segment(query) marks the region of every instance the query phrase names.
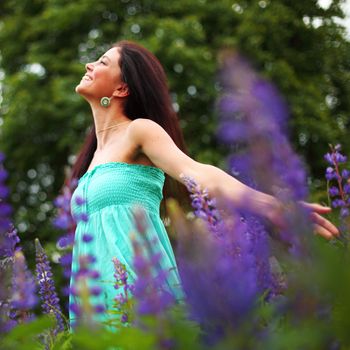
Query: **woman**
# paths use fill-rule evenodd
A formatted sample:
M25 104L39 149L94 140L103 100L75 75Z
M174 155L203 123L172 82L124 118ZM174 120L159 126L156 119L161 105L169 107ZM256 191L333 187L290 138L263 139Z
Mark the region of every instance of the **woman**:
M131 279L135 278L132 268L132 249L129 232L135 231L133 220L133 204L141 205L145 211L148 227L147 235L156 235L155 247L163 253L161 268L168 269L176 266L174 255L164 227L159 215L159 211L165 174L181 183L183 173L193 178L213 195L223 192L238 206L242 206L240 199L244 197L244 204L257 213L264 213L267 219L278 224L280 206L274 197L254 190L246 186L216 167L194 161L186 155L183 139L176 115L173 110L164 72L156 57L144 48L132 42L123 41L116 44L97 61L86 65L86 72L75 91L83 96L91 106L94 122L94 126L83 147L72 172L72 178L80 178L78 186L73 194L72 207L73 215L85 210L89 216L88 223L82 222L78 223L74 248L72 270L78 269L78 256L91 250L97 258L96 269L100 272L103 285L103 301L108 309L112 308L113 298L116 292L113 288L113 269L112 258L117 257L128 269ZM330 238L338 234L337 228L319 214L328 213L330 209L314 204L306 204L312 211L316 231L325 237ZM176 269L172 269L168 278L168 288L174 294L180 297L179 278ZM87 232L95 236L92 244L86 244L79 239ZM79 208L73 199L80 195L88 202ZM108 320L108 315L104 314L101 319ZM70 302L75 301L72 295Z

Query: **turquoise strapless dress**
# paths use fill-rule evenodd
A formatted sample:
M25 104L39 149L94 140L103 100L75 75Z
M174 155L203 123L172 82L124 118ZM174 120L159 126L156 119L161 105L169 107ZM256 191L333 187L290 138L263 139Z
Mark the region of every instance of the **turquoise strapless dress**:
M147 230L146 235L150 238L156 237L156 241L152 243L155 250L162 253L160 268L169 271L166 288L179 300L183 297L180 280L172 247L159 213L165 176L163 171L159 168L143 165L118 162L108 162L97 166L92 170L85 173L80 179L77 187L72 195L71 208L72 215L78 215L82 213L88 214L88 222L79 221L77 225L73 250L72 273L76 272L79 267L79 255L90 253L97 257L93 267L100 272L100 278L93 284L102 287L103 293L98 297L92 297L92 304L103 303L108 311L113 308L114 299L118 292L114 287L114 267L111 258L116 257L125 265L128 272L130 284L137 277L133 268L133 251L131 239L131 234L137 232L135 225L133 212L136 206L143 207L147 224ZM103 322L111 319L111 315L107 312L99 315L97 319ZM82 235L86 233L93 235L93 240L88 243L83 242ZM83 205L78 206L75 199L79 196L86 201ZM77 297L70 295L69 303L80 303ZM74 314L70 311L70 321L74 320ZM71 287L74 283L73 277L71 278Z

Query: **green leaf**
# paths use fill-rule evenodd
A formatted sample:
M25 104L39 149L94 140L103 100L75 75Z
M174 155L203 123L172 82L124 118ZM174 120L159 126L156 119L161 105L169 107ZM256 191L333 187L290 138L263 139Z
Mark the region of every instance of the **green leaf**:
M12 349L16 349L20 348L24 350L37 349L42 347L39 342L37 336L49 329L55 325L51 317L45 316L41 316L33 321L16 326L9 334L5 336L3 340L3 344L4 348Z

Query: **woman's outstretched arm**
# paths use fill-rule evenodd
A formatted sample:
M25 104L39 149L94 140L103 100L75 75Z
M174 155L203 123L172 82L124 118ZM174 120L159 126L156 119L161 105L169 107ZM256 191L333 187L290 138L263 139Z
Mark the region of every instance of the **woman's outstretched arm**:
M171 177L183 183L182 174L193 178L214 197L218 194L223 194L231 200L237 207L244 208L248 208L259 215L264 216L275 224L280 224L279 219L281 211L281 206L277 199L270 195L255 190L247 186L217 167L195 161L180 150L163 128L156 123L148 119L136 119L130 125L128 129L128 135L133 143L151 160L154 165L160 168ZM315 232L329 239L339 234L338 229L330 222L319 214L327 214L331 209L317 204L303 203L312 212L311 217L314 223Z

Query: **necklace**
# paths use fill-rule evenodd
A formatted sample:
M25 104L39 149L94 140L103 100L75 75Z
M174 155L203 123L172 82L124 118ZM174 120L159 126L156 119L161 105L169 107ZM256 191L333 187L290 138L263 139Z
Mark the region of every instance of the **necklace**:
M124 121L126 122L119 123L108 127L97 131L97 133L99 133L106 130L114 128L129 122L130 121Z

